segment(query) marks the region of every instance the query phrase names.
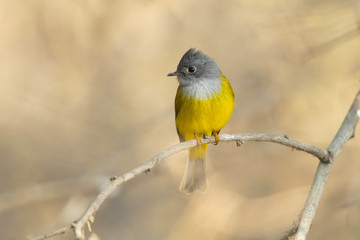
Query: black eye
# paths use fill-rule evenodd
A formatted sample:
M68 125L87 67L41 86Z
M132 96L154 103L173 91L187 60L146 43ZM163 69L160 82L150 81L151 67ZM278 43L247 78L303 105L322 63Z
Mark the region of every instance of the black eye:
M190 73L194 73L196 71L196 67L194 66L190 66L188 69L189 74Z

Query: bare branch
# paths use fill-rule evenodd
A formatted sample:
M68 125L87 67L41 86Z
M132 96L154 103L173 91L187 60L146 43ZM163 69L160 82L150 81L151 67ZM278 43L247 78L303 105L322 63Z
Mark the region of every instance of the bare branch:
M351 139L354 135L355 129L360 117L360 92L359 90L341 126L333 140L327 149L329 153L329 157L330 163L327 164L322 162L319 163L312 185L311 189L306 202L299 219L295 221L293 225L288 232L290 236L297 232L295 240L305 240L313 219L327 180L331 168L337 156L347 141Z
M328 152L325 150L309 144L290 139L287 135L283 136L279 136L270 134L258 133L246 133L242 134L223 134L220 140L225 142L232 141L236 141L242 143L246 141L269 142L277 143L297 150L306 152L318 158L324 162L328 162ZM212 144L215 141L211 141Z
M71 229L71 225L69 225L64 227L49 233L42 235L36 237L31 240L41 240L50 238L54 237L58 235L61 235L65 233L69 230Z
M149 171L163 160L171 155L197 145L196 140L191 140L177 144L165 150L152 158L142 165L118 177L112 177L110 183L99 194L94 201L88 208L78 221L76 221L72 224L55 231L33 238L33 240L38 240L47 239L60 234L64 233L73 227L73 229L77 239L84 239L84 229L87 223L92 222L95 214L101 205L118 186L141 174L149 172ZM234 141L241 144L246 141L269 142L277 143L294 149L306 152L324 161L328 161L328 152L325 150L311 145L293 140L286 136L279 136L270 134L258 133L245 133L241 134L224 134L220 135L220 142L229 142ZM209 137L207 138L201 138L202 144L215 143L215 137Z

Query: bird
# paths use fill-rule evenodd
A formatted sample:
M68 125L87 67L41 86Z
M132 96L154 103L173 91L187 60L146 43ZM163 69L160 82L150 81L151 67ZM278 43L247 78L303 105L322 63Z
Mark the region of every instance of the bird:
M175 120L177 132L180 142L196 139L198 145L189 149L189 159L179 189L186 194L190 194L196 190L203 192L207 191L208 185L206 174L205 154L209 144L202 144L200 137L206 137L211 135L215 137L215 146L219 141L219 132L227 123L232 115L235 101L234 92L228 79L223 75L215 61L195 48L190 48L182 57L175 72L170 73L166 76L176 76L179 84L176 94L175 101Z

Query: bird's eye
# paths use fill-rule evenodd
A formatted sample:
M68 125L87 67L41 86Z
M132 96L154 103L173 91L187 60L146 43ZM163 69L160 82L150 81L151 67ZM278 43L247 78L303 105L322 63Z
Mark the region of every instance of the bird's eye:
M194 73L196 71L196 67L194 66L190 66L188 69L189 74L190 73Z

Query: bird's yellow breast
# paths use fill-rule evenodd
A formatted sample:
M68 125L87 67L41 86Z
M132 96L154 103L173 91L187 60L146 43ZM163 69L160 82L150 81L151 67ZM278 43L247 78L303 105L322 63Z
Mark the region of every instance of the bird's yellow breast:
M211 135L212 131L219 131L224 127L232 115L234 104L234 94L231 86L228 80L221 74L221 88L219 92L215 93L211 96L204 99L198 99L194 97L185 96L183 95L180 85L177 91L175 102L176 118L176 126L178 133L183 139L188 140L193 139L195 134L200 137L205 134Z

